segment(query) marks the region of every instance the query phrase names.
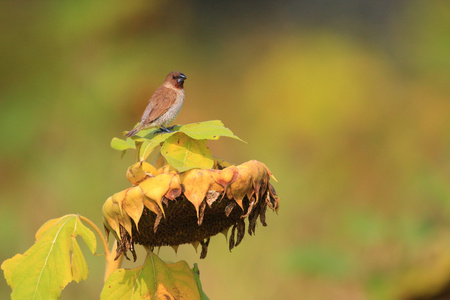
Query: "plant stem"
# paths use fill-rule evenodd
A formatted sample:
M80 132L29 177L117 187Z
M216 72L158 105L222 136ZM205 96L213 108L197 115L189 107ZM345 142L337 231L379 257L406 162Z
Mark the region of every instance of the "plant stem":
M106 240L99 228L97 227L95 223L94 223L86 217L79 215L79 218L83 221L90 225L96 232L99 236L102 242L103 246L104 247L106 256L110 255L110 252L107 241Z
M136 142L136 162L137 162L141 161L140 156L140 150L143 143L144 142Z
M106 260L106 266L105 273L104 282L106 282L109 276L116 270L121 267L121 265L124 255L122 254L115 260L116 255L117 257L117 243L114 243L112 250L105 258Z
M103 246L105 250L105 255L106 267L104 281L106 282L110 274L120 267L123 259L123 254L119 256L116 261L115 259L117 255L117 243L114 243L114 244L111 251L109 249L106 239L98 227L92 221L87 218L83 216L79 215L79 218L83 221L90 225L99 236L102 242Z

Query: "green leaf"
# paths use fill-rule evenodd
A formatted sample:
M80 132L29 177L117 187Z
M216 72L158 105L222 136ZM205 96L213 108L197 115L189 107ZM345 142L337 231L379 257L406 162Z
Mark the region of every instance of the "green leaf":
M122 157L127 149L136 149L139 153L139 160L146 160L151 153L158 145L163 144L165 145L167 140L171 138L176 134L182 133L192 139L199 141L198 143L193 141L189 142L201 152L198 153L204 153L205 158L192 161L192 157L180 156L179 153L172 155L171 154L163 155L172 157L172 162L181 159L188 158L187 165L179 161L173 166L179 170L187 170L193 168L211 165L209 161L212 158L209 150L206 146L204 140L216 140L223 136L234 138L244 142L229 129L225 127L220 120L215 120L183 125L177 125L172 128L173 132L167 133L161 132L159 128L153 128L142 130L135 135L125 140L117 138L113 138L111 142L111 147L122 152ZM166 149L170 147L169 143L166 147ZM171 165L170 158L168 160Z
M235 135L233 133L230 129L226 128L220 120L214 120L212 121L208 121L184 125L179 128L179 131L184 133L194 139L200 140L204 139L215 140L222 136L234 138L244 142L246 142Z
M177 169L180 173L194 168L201 168L208 169L213 167L214 163L210 150L206 145L206 140L199 140L193 139L178 131L167 139L161 148L161 153L170 165Z
M182 261L173 264L165 263L155 254L149 252L142 267L131 269L118 269L111 274L104 285L101 295L101 299L175 299L207 299L202 298L194 275L186 262Z
M13 291L11 295L11 299L57 299L66 285L72 281L78 282L87 278L88 274L87 265L76 238L79 234L83 238L91 252L95 254L96 246L96 241L94 233L82 224L78 215L67 215L60 218L51 220L44 224L37 232L35 244L23 254L18 254L2 263L1 267L4 271L5 278Z
M141 161L146 160L149 155L150 155L154 148L158 146L163 142L165 141L174 134L177 132L171 132L173 133L153 134L152 135L151 139L142 139L143 141L142 145L140 149L140 154L139 156ZM140 138L139 141L141 140Z
M230 129L226 128L220 120L216 120L212 121L208 121L184 125L177 125L172 128L173 132L168 133L160 132L160 128L152 128L140 131L136 135L125 140L114 137L111 142L111 148L124 152L129 149L136 149L136 142L142 142L142 146L139 151L139 156L140 160L145 160L157 146L164 142L174 134L178 132L181 132L193 139L200 140L216 140L223 136L229 137L244 141L235 135L233 133Z
M193 274L197 284L199 291L201 295L201 299L204 300L209 300L209 298L204 292L202 288L201 282L200 279L200 272L197 263L194 263L194 267L192 269Z
M135 142L130 138L125 139L127 140L120 139L116 137L114 137L111 141L111 147L116 150L122 151L130 149L135 149Z
M156 127L152 127L154 128L145 129L140 131L135 135L130 138L136 141L143 141L151 139L156 136L161 134L163 135L168 133L162 133L160 132L160 128Z

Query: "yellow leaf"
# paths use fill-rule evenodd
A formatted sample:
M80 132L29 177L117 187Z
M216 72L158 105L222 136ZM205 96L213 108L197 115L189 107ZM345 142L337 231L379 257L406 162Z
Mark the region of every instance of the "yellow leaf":
M19 254L3 262L1 267L4 271L7 282L13 290L11 297L13 299L57 299L66 285L72 281L78 281L87 278L88 274L87 264L79 247L76 237L81 236L84 240L93 254L97 247L94 233L83 224L78 215L67 215L60 218L52 220L44 224L39 230L35 244L23 254Z
M206 145L206 140L196 140L189 137L185 133L178 132L167 139L161 148L161 153L165 158L169 164L181 172L196 168L208 169L213 167L214 163L210 150Z
M173 264L165 263L155 254L149 252L143 265L137 268L131 269L118 269L111 274L104 285L101 295L101 299L113 300L118 299L201 299L203 293L200 289L193 273L185 261L181 261Z

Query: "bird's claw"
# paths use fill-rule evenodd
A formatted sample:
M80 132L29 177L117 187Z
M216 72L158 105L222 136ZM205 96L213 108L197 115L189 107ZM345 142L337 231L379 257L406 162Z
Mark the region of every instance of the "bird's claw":
M172 133L173 131L172 132L173 128L177 125L174 125L170 127L165 128L167 127L162 126L156 131L153 133L157 134L168 133Z

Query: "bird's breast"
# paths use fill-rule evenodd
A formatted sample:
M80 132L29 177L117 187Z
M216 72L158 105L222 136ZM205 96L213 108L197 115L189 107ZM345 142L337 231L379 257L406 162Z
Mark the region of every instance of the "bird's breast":
M184 91L183 90L179 91L178 91L176 99L172 106L166 111L166 113L161 116L158 121L162 126L166 126L173 122L179 113L183 105L184 99Z

